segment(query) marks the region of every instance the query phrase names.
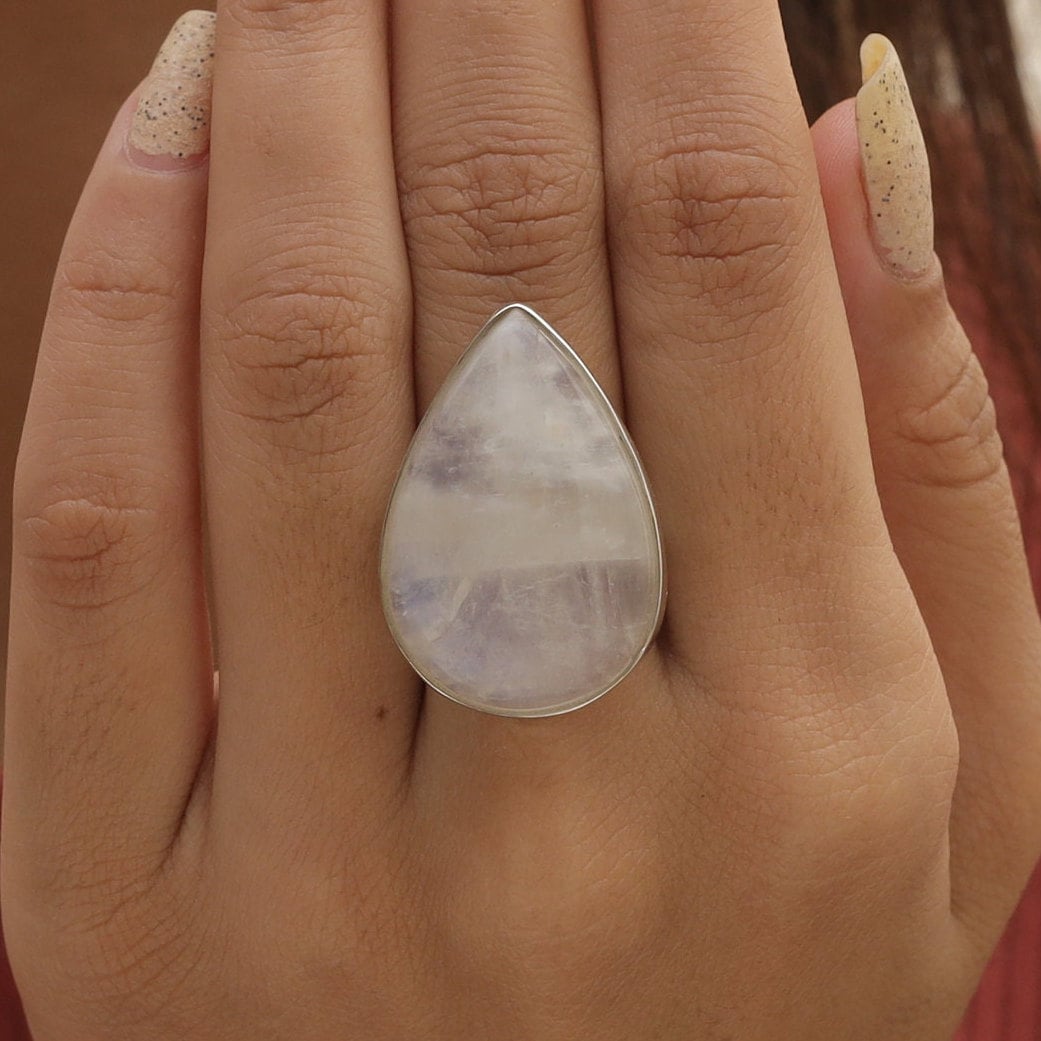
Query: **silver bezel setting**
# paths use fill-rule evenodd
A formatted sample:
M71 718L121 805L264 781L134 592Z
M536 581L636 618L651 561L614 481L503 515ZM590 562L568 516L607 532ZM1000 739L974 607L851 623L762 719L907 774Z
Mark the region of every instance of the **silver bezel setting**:
M379 574L381 591L381 603L388 628L402 654L419 677L430 690L470 709L488 714L516 718L546 718L568 714L595 702L622 683L638 665L657 636L664 618L667 596L666 565L657 510L641 459L627 429L600 385L579 355L551 324L529 306L519 303L511 303L499 309L482 325L456 363L460 362L495 323L512 311L521 310L535 322L551 344L584 374L601 403L614 419L635 464L641 490L646 494L654 534L658 572L658 601L655 619L645 642L624 670L608 684L572 704L550 709L512 709L483 704L475 704L430 681L405 649L400 633L396 629L388 599L388 585L384 573L384 544L387 522L398 484L402 478L411 447L406 451L390 494L381 533ZM426 421L425 414L413 436L413 440L418 436ZM436 394L427 415L438 401Z

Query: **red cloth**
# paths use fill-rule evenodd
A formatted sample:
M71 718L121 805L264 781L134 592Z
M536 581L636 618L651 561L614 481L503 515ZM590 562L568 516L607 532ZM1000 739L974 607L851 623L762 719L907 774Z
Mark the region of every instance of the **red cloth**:
M1041 1037L1041 868L1035 874L986 972L955 1041L1038 1041Z
M21 1003L12 975L3 943L2 932L0 932L0 1041L32 1041L26 1025ZM2 773L0 773L0 791L2 791Z
M5 954L0 961L0 1041L31 1041L22 1011L21 1004Z

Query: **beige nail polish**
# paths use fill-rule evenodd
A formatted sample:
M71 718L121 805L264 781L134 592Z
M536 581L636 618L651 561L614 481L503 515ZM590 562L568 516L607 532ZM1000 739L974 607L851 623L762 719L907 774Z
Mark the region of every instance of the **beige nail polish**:
M934 256L934 222L929 164L924 140L900 59L891 41L879 34L872 34L865 39L860 51L864 84L856 98L856 112L865 187L876 249L883 264L900 277L911 279L924 274L931 266Z
M129 145L146 156L160 156L182 159L206 153L209 143L212 73L215 42L216 15L209 11L189 11L180 17L160 49L147 79L142 86L129 134Z

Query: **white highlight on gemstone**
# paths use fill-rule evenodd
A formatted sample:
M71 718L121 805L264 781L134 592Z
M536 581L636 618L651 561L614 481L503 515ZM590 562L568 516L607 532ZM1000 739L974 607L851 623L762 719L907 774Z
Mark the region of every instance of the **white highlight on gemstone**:
M432 688L469 707L505 715L541 716L562 713L589 703L616 685L637 663L657 630L663 604L663 567L658 529L643 470L626 433L605 396L576 354L536 312L515 303L493 315L452 371L416 432L390 502L384 530L381 565L384 609L392 633L413 667Z

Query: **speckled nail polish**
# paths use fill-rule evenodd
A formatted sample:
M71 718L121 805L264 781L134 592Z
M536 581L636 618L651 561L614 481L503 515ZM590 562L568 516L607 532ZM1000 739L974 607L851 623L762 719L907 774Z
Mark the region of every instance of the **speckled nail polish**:
M137 108L130 128L128 141L131 151L145 157L166 157L173 160L185 160L205 154L209 145L212 76L215 41L216 15L208 11L189 11L180 17L160 49L147 79L141 87Z
M875 246L882 264L899 277L912 279L923 275L931 266L934 255L934 220L928 154L900 59L891 41L877 33L866 38L860 51L864 84L856 98L857 123L865 186Z

